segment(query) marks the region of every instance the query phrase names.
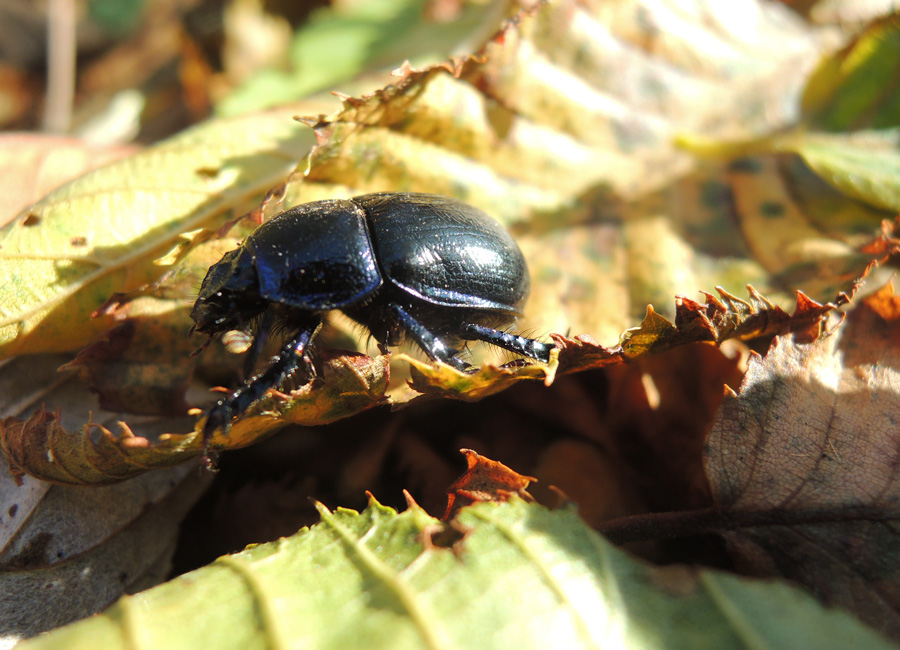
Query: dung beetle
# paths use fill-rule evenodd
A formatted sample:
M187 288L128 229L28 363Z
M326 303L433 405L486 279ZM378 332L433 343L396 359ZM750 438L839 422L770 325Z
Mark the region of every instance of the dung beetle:
M431 358L463 371L470 369L455 347L462 340L480 340L547 363L553 345L498 330L516 320L531 286L525 261L515 241L496 221L468 204L441 195L387 192L362 195L348 200L325 200L299 205L264 222L208 270L191 314L195 330L213 337L230 331L255 332L245 362L248 375L266 338L273 329L284 332L286 342L267 368L210 408L203 432L205 443L219 427L227 431L233 418L300 369L308 382L321 375L321 364L311 345L329 310L339 310L365 327L382 347L400 345L408 336Z

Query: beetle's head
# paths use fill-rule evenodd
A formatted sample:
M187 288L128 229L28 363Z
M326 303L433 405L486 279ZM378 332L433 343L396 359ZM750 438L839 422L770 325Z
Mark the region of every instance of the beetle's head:
M191 331L214 335L233 330L242 330L266 308L267 302L259 295L257 275L251 253L243 246L224 255L219 262L211 266L202 284L191 314L194 324Z

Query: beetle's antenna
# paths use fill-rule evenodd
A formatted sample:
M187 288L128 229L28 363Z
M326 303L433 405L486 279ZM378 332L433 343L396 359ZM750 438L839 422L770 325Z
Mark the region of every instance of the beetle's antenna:
M189 357L194 358L198 356L207 349L207 348L211 343L214 337L210 336L196 349L190 353ZM191 330L192 332L194 328L192 326Z

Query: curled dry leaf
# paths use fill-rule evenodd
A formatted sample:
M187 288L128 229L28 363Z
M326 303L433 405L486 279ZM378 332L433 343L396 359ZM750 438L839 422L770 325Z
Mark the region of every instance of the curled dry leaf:
M113 483L148 470L182 463L202 453L202 441L198 428L187 434L166 433L166 427L183 424L184 419L143 420L139 435L127 423L120 421L115 429L90 421L77 430L63 427L58 414L41 407L28 419L10 417L0 420L0 447L6 455L13 475L28 474L46 481L72 485ZM228 436L213 436L212 448L217 450L234 449L249 445L287 423L310 425L324 424L382 403L389 380L389 360L387 356L372 357L344 353L339 355L323 354L324 382L304 385L295 391L268 395L248 410L247 416L235 423Z
M473 503L491 501L505 501L515 494L527 501L534 501L526 489L531 482L538 481L535 477L522 475L503 464L481 455L470 449L460 449L466 457L468 468L447 490L447 507L442 519L448 521L456 516L460 509Z
M828 603L844 607L892 637L900 640L900 510L900 484L896 479L900 466L900 302L890 285L863 300L831 334L809 343L792 336L779 337L764 358L754 357L738 394L725 399L707 443L706 466L716 504L735 523L733 529L722 533L738 566L753 574L783 576L803 585Z
M541 380L548 385L558 373L569 373L613 365L690 343L721 342L730 338L793 331L804 337L815 336L825 315L836 306L831 303L820 305L800 294L794 314L788 314L751 289L751 301L743 301L720 290L721 301L708 294L705 306L682 297L676 311L680 327L652 312L641 327L626 334L622 347L605 348L584 335L570 339L555 334L558 352L554 351L550 366L532 364L504 367L486 364L473 374L462 373L442 364L435 365L401 355L413 370L410 384L415 393L390 393L390 357L323 349L324 380L280 392L272 391L235 422L226 437L216 432L211 443L214 450L244 448L289 423L311 426L331 422L383 404L399 404L417 395L477 401L522 380ZM29 418L9 417L0 422L0 445L6 452L13 472L65 484L108 483L157 467L172 466L201 452L201 419L188 434L168 433L179 420L122 422L114 427L89 421L76 430L62 426L57 414L42 407ZM171 367L160 366L166 355L145 357L143 345L133 345L128 329L141 320L129 319L106 341L92 346L63 368L76 368L115 407L139 390L145 373L160 373L159 398L172 394L187 371L181 363L188 355L180 325L169 332L186 354L173 357ZM128 353L105 360L118 342L124 342Z

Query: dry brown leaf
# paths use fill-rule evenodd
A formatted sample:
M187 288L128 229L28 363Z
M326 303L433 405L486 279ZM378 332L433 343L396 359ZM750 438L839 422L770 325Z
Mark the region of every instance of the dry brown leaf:
M791 335L777 338L765 357L754 357L739 392L725 400L707 444L706 463L715 502L733 529L722 533L739 568L754 574L785 577L805 586L829 604L842 606L895 639L900 638L900 482L896 481L900 465L900 301L890 285L862 301L832 333L808 344Z
M452 519L461 508L476 502L495 501L504 501L514 494L529 501L534 500L526 489L529 483L536 481L535 477L522 475L503 464L481 455L470 449L460 449L467 459L468 469L447 490L448 497L446 510L442 518L445 522Z

